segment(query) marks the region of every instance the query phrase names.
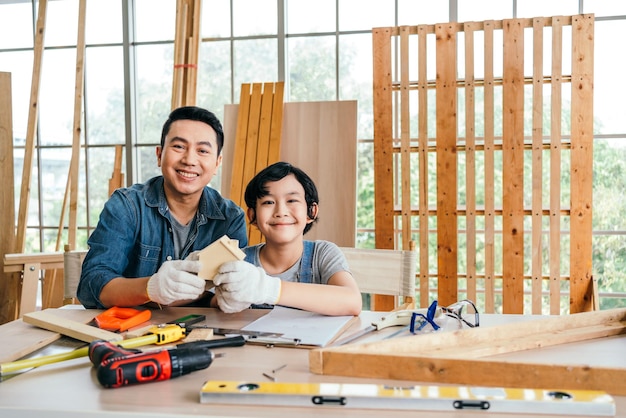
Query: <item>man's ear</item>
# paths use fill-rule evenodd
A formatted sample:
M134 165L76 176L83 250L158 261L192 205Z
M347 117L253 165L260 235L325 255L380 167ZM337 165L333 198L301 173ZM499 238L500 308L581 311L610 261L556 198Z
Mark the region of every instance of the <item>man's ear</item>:
M161 146L156 146L156 151L157 163L158 167L161 167L161 158L162 150Z
M251 225L256 225L256 212L254 208L248 208L246 212L247 214L248 220Z

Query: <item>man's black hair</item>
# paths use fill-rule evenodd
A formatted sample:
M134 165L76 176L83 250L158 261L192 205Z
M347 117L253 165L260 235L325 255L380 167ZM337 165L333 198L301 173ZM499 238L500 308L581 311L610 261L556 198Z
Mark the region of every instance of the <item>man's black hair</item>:
M314 206L319 203L319 198L317 189L312 179L302 170L286 162L277 162L265 168L255 175L248 184L245 191L244 197L247 207L255 210L258 199L267 196L269 192L265 186L269 182L279 181L292 173L304 189L307 208L307 216L315 221L306 225L303 234L307 233L318 219L314 215ZM256 220L256 213L253 220Z
M218 118L211 112L202 108L194 106L185 106L173 110L164 124L162 129L161 140L161 148L163 148L165 144L165 139L170 129L172 123L178 120L191 120L203 122L210 126L216 132L217 142L217 155L220 155L223 146L224 136L222 125Z

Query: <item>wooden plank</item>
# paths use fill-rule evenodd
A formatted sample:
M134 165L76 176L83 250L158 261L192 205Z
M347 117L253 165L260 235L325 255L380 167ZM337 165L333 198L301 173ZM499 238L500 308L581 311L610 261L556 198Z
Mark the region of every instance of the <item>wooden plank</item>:
M241 174L242 182L241 192L237 199L245 208L245 198L244 200L245 189L249 181L256 173L256 169L255 165L258 148L258 139L262 91L262 83L253 83L252 86L250 101L250 108L247 120L247 134L245 152L243 156L243 170ZM248 231L250 233L250 225Z
M270 133L268 155L268 161L276 162L280 160L281 139L283 123L284 107L284 81L274 83L274 91L272 109L272 120L270 129Z
M428 187L429 183L428 132L428 88L427 65L427 32L425 26L419 26L417 34L418 38L418 125L418 144L419 154L418 158L419 172L419 274L420 307L428 307L431 302L429 280L430 265L429 260L429 208Z
M393 141L392 117L393 113L392 96L391 57L391 31L388 27L380 29L373 29L373 71L374 101L373 105L374 125L374 164L375 226L375 247L382 249L395 249L394 222ZM395 303L392 297L381 295L375 295L372 299L372 309L379 310L393 310Z
M47 309L28 313L23 316L23 322L33 325L77 339L81 341L90 342L97 339L102 339L112 341L123 340L123 335L102 329L72 320L61 318L51 312L53 310Z
M123 145L116 145L115 148L114 162L114 166L111 177L109 180L109 186L108 188L109 196L113 194L116 189L123 187L124 181L124 175L122 172Z
M258 135L256 139L257 148L256 153L256 159L254 169L255 174L272 163L277 162L269 160L269 152L270 134L272 123L273 104L274 92L274 83L262 83L261 102L259 116L259 120ZM254 245L262 242L263 238L257 227L251 227L249 233L248 239L249 245Z
M549 365L526 362L521 363L478 356L505 353L587 340L610 335L626 334L626 308L554 317L491 327L468 329L455 332L432 333L419 336L419 344L414 343L416 336L384 340L375 343L359 344L312 350L309 355L309 367L311 372L319 374L361 377L489 386L584 389L598 389L617 395L626 395L626 382L623 378L626 369L622 367L611 368L594 366L587 364ZM456 356L450 351L449 347L456 348ZM438 349L443 355L437 355Z
M524 215L523 205L524 123L524 84L523 63L524 45L523 28L520 21L516 19L504 20L503 37L504 37L503 94L503 194L503 313L523 313L524 239L523 219Z
M592 181L593 151L593 61L594 18L593 14L572 17L572 108L572 130L571 171L570 248L570 313L592 310L593 281L592 276L592 210L593 204Z
M36 327L31 327L25 331L25 327L22 319L18 319L0 326L0 332L3 336L3 342L0 346L0 363L14 361L34 352L35 351L44 347L60 338L61 334Z
M0 257L4 259L5 254L12 253L15 247L15 206L14 183L14 152L13 141L11 73L5 72L0 72L0 174L3 180L3 186L0 192L0 217L5 221L0 224L0 234L2 238L0 242ZM18 291L20 284L20 275L1 271L0 276L0 324L15 320L18 315Z
M402 248L407 249L411 238L411 181L410 177L411 173L411 140L410 136L411 124L411 117L409 91L410 80L409 75L409 34L408 27L405 26L400 29L400 168L401 166L399 183L400 183L399 191L400 195L397 199L401 202L401 233Z
M533 89L532 98L533 102L532 123L532 204L531 267L532 283L531 310L532 314L542 314L543 269L543 246L542 242L543 216L543 122L543 90L544 86L543 67L543 43L544 19L537 18L533 20Z
M175 109L182 106L183 100L184 78L184 73L186 29L188 10L188 6L184 0L177 0L176 7L176 20L175 29L174 52L173 80L172 93L172 99L171 108Z
M473 301L477 301L476 284L476 178L475 125L476 121L475 108L474 59L474 28L475 24L471 23L464 24L465 40L465 154L466 208L466 263L467 269L466 280L467 298Z
M552 54L551 71L552 75L551 92L551 117L550 140L550 211L549 244L551 256L549 262L550 314L556 315L560 313L561 267L560 259L561 249L561 188L562 177L561 173L562 135L561 119L562 109L562 20L559 16L552 19Z
M495 190L494 135L495 118L494 101L494 21L484 21L484 28L484 143L484 171L485 219L485 270L484 274L485 304L484 312L489 313L495 313Z
M439 303L444 306L450 305L458 300L457 259L458 255L457 196L458 177L457 172L457 104L456 75L457 59L456 55L457 39L453 26L449 24L438 24L435 29L436 37L436 70L437 74L436 91L437 95L436 106L437 124L436 128L437 172L437 205L438 297Z
M70 165L70 172L69 174L70 180L69 225L68 230L68 244L72 250L76 248L77 218L78 195L80 146L82 127L82 119L83 109L82 109L84 90L84 72L85 38L86 0L80 0L79 5L79 13L77 45L75 84L74 107L72 153ZM60 246L54 250L61 250Z
M229 198L241 207L245 207L245 202L240 199L245 188L243 176L246 150L247 146L246 144L248 135L247 131L248 127L248 119L250 111L251 91L251 84L245 83L241 85L240 101L237 116L237 125L235 133L235 140L232 149L232 162L230 190Z
M40 0L39 5L36 25L34 51L33 69L31 85L31 93L30 97L25 148L23 164L22 178L18 216L18 221L16 239L16 247L15 252L21 253L25 251L26 227L28 215L28 209L30 197L31 176L35 146L35 138L37 125L39 104L39 92L41 77L41 70L43 62L43 55L45 31L45 25L47 6L47 0Z
M373 106L374 128L374 179L375 186L374 190L375 198L375 247L383 249L395 249L395 243L393 231L394 220L393 193L393 143L392 114L393 116L391 65L391 28L376 28L372 30L373 44L373 93L374 99Z

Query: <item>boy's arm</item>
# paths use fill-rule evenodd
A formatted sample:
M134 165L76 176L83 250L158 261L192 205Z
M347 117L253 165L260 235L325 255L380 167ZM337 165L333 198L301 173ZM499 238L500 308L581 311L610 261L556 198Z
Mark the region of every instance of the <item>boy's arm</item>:
M350 273L345 271L341 271L336 273L331 277L326 285L283 281L280 297L277 304L302 309L327 315L359 315L362 309L362 298L358 287L354 279Z

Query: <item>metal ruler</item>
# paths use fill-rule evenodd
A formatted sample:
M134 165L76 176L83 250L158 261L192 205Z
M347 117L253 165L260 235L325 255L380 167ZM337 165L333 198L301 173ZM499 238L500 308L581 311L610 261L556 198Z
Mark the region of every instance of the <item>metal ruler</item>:
M220 404L288 406L298 406L401 410L421 410L440 411L471 410L498 413L549 414L572 416L614 416L616 412L614 400L607 392L586 390L526 389L459 386L394 386L370 384L313 383L214 381L206 381L200 392L200 403Z

